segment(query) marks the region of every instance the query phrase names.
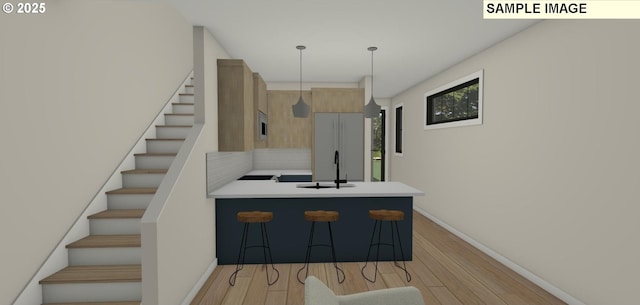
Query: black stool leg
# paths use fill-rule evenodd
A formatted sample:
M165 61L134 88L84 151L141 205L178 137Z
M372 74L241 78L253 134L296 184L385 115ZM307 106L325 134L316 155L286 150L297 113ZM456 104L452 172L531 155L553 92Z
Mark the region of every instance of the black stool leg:
M305 280L308 275L308 269L310 260L311 252L311 248L314 246L328 246L326 245L313 245L313 239L315 228L315 221L312 221L307 250L305 257L305 261L303 267L298 270L297 277L298 281L302 284L305 282L300 278L300 274L302 270L306 270L305 273ZM337 277L340 284L344 282L345 278L345 274L343 270L337 265L337 260L334 245L331 224L330 222L327 222L329 230L330 244L331 249L332 253L333 263L336 270ZM340 279L340 272L342 275L342 279Z
M261 223L261 234L262 238L263 250L265 270L267 278L267 282L269 286L274 284L279 278L279 272L275 267L273 264L273 261L270 248L270 243L269 243L267 231L265 223ZM275 280L271 281L270 282L269 275L268 265L270 260L271 268L276 272L276 276ZM267 261L267 250L268 248L269 261ZM266 244L265 242L266 239Z
M311 227L310 232L307 249L305 256L305 261L303 267L299 269L297 273L297 277L298 281L302 284L304 284L304 281L300 279L300 272L304 269L306 268L305 278L305 280L308 275L308 266L310 259L311 249L312 245L315 226L315 222L311 222Z
M375 283L377 279L377 275L378 267L377 267L379 255L380 239L380 235L381 231L382 223L377 220L375 220L373 229L366 260L365 259L365 264L361 269L361 273L364 278L370 282ZM377 248L376 259L375 264L375 268L374 277L372 281L369 277L365 275L364 271L369 261L369 255L370 257L371 248L375 245ZM375 235L376 228L379 224L378 235L378 243L376 244L373 243Z
M346 277L343 270L342 269L338 267L337 262L335 251L333 238L331 226L331 222L327 222L329 230L330 240L334 266L336 269L336 273L339 285L343 283ZM342 280L340 280L339 272L340 273L342 274Z
M232 274L229 279L229 285L234 286L236 281L237 273L241 270L242 270L244 263L244 259L246 251L247 236L249 223L245 223L244 226L242 235L241 240L239 253L236 266L236 269ZM242 264L239 263L242 261Z
M364 265L361 270L361 273L364 278L370 282L375 283L377 277L379 257L380 245L389 245L392 247L392 251L394 263L395 266L403 270L405 274L407 281L410 282L411 280L411 276L407 269L399 232L397 221L389 221L389 228L391 232L391 244L386 243L384 244L381 243L381 239L382 221L375 220L374 227L366 260ZM375 271L373 280L365 275L364 271L369 261L369 257L371 249L374 245L377 247L376 252ZM398 243L399 243L401 259L403 263L403 266L400 265L396 256L395 241L396 237L394 236L397 235ZM373 243L374 238L375 234L376 226L378 226L378 240L376 244Z
M396 266L404 271L406 276L407 282L411 282L411 276L406 267L406 259L405 259L402 246L397 221L394 221L395 225L396 232L398 237L398 240L400 248L401 258L403 263L403 267L400 266L395 259L395 249L394 252L394 263ZM393 238L393 227L392 229L392 240Z

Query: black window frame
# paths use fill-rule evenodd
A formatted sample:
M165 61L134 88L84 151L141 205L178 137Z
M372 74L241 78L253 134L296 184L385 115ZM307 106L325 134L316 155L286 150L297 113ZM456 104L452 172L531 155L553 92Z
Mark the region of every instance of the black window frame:
M428 92L424 96L424 128L428 129L475 125L482 124L483 98L483 69ZM445 118L440 120L436 120L433 114L437 111L442 111L442 108L438 109L436 107L444 104L437 104L439 98L447 95L451 93L475 86L477 85L476 96L471 96L469 101L467 101L467 111L459 112L457 116L455 111L460 108L461 104L456 104L457 100L447 106L453 113L451 118ZM470 108L475 104L475 109Z
M404 115L404 105L402 104L394 106L395 133L394 150L395 154L402 155L403 153L403 137Z

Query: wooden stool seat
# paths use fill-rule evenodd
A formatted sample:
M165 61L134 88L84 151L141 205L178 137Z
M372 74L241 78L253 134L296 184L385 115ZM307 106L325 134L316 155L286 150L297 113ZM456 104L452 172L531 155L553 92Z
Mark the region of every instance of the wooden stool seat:
M237 219L239 222L246 223L259 223L270 222L273 218L273 213L271 212L253 211L249 212L238 212L237 215Z
M399 210L388 210L383 209L379 210L370 210L369 212L369 216L371 219L383 221L398 221L403 220L404 216L404 212Z
M339 217L339 213L336 211L331 211L318 210L314 211L305 211L304 214L304 218L306 221L325 222L333 222L337 221Z

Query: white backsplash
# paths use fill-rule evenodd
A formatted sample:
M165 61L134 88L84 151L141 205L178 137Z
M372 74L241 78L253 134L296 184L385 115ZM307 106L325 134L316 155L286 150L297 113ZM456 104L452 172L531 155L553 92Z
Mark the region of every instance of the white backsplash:
M311 166L311 149L255 149L257 150L246 152L213 152L207 153L207 191L211 192L239 178L252 170L310 170Z
M213 152L207 153L207 188L208 192L211 192L242 176L253 169L254 165L253 151L248 152Z
M255 170L269 170L273 169L292 170L311 170L311 149L297 149L293 148L291 149L255 149L253 155L253 165Z

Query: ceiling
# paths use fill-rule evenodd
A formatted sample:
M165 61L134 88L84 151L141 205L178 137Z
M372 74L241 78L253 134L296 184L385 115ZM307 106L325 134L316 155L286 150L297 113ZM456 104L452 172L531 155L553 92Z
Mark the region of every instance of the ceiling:
M161 2L171 2L192 24L205 26L233 58L244 59L254 72L259 72L266 82L299 82L300 55L296 45L304 45L308 48L303 51L303 82L355 83L371 73L371 52L366 49L370 46L377 46L378 50L374 52L374 96L378 98L391 97L478 52L534 24L537 20L484 20L482 16L482 1L477 0L238 0L154 0Z

